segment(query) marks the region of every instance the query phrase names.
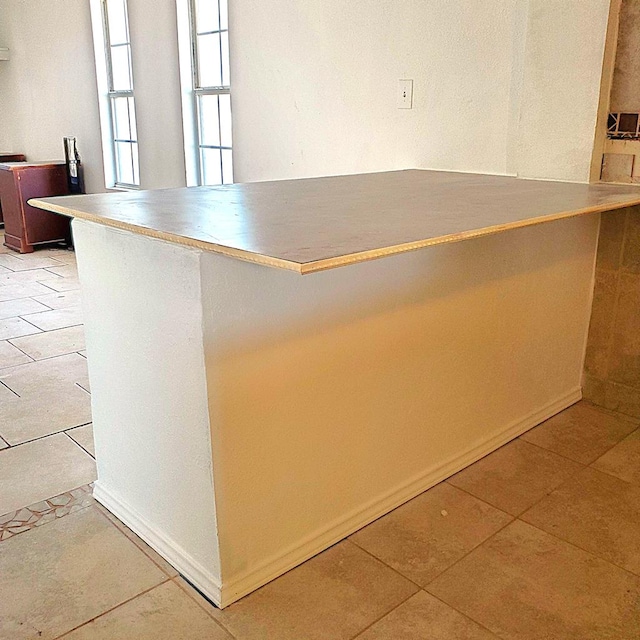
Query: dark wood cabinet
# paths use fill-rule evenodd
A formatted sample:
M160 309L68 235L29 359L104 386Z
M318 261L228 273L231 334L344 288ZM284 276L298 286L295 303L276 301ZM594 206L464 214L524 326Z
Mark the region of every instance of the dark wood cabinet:
M31 207L28 203L29 199L33 198L68 194L66 167L64 163L44 163L6 162L0 164L0 200L5 226L5 246L25 254L34 251L34 245L61 241L70 242L70 221L67 217Z
M15 162L23 162L27 160L24 154L4 153L0 152L0 163ZM2 213L1 202L0 204L0 224L3 223L3 217Z

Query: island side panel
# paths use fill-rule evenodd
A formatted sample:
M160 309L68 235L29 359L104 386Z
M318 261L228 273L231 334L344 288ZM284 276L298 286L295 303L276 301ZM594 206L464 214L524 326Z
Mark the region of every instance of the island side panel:
M211 253L202 254L205 345L223 581L222 604L228 604L318 552L578 400L591 297L598 216L593 214L460 243L439 246L305 276L252 264Z
M220 574L203 347L199 258L201 251L75 219L73 229L82 291L98 475L93 495L213 599L218 597Z

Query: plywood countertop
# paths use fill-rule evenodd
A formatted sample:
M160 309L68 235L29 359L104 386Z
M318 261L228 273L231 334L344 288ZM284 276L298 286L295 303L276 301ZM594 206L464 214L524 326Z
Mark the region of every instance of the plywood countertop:
M463 240L578 215L606 211L640 204L640 186L593 185L519 179L510 177L417 170L230 185L49 198L29 201L33 206L168 241L198 248L269 266L293 270L305 274L438 244Z

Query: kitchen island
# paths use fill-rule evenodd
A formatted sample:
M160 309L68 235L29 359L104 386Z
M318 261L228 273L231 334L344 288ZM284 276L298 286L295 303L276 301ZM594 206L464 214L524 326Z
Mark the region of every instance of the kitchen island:
M632 186L590 185L521 180L507 177L411 170L384 173L226 186L55 198L32 201L33 206L72 216L84 308L98 474L94 496L135 531L219 606L226 606L577 401L581 396L581 376L589 319L600 212L640 205L640 189Z

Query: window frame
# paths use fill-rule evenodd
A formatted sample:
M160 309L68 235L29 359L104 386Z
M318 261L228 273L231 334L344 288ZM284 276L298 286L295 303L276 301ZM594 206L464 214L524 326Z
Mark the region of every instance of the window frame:
M119 0L123 3L126 35L126 42L111 44L108 10L109 0L92 0L91 6L97 78L100 97L100 114L106 187L123 190L136 190L140 188L139 144L138 142L132 62L132 47L129 26L128 0ZM127 47L127 57L130 89L115 89L112 52L113 47ZM123 98L127 99L127 115L129 138L117 137L116 114L116 100ZM132 182L121 180L119 144L130 144Z
M214 183L205 183L205 174L203 150L207 149L220 150L220 170L221 182L216 184L233 184L233 140L230 145L222 144L222 137L220 111L218 111L218 131L220 144L215 145L204 143L202 136L201 99L206 96L228 96L231 102L231 83L218 85L202 85L200 81L201 77L201 62L198 46L198 36L220 34L220 80L224 83L224 62L222 40L222 34L229 34L229 25L222 29L220 4L227 0L209 0L217 5L218 15L218 28L210 31L197 32L197 0L178 0L178 17L181 81L183 92L183 125L185 140L185 160L188 186L201 186ZM226 171L222 154L226 151L231 155L231 165ZM230 167L231 175L227 175Z

